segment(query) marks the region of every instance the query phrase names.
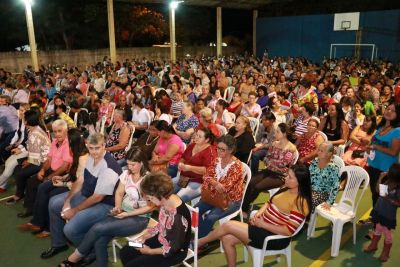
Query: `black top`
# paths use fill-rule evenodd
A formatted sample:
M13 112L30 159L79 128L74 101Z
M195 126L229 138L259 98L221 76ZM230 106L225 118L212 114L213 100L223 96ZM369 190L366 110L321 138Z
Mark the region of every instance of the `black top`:
M239 136L235 138L236 140L236 153L233 155L241 161L245 163L247 163L248 157L250 153L250 152L255 146L255 142L251 132L245 132ZM236 131L235 127L231 127L229 130L228 134L235 137Z

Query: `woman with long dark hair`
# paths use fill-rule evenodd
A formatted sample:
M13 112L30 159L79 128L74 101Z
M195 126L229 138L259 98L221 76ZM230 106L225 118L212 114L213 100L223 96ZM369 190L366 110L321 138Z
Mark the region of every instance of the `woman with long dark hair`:
M33 217L29 223L23 224L16 227L23 231L31 231L36 232L36 236L39 238L44 238L49 236L49 223L48 204L51 197L66 192L71 188L73 183L78 182L83 180L83 172L85 167L88 154L84 139L80 130L74 128L69 130L68 131L68 140L73 160L69 173L64 176L54 176L51 181L46 181L39 185L33 209Z
M120 182L115 194L115 206L110 212L112 216L92 226L82 241L73 253L59 266L73 266L91 253L94 248L96 256L96 266L108 266L108 257L107 246L114 236L128 236L136 234L144 230L148 224L149 217L148 213L153 210L153 205L148 205L140 188L143 178L147 173L149 169L145 154L139 147L132 147L127 156L127 162L128 170L125 170L119 177ZM87 262L92 259L86 259Z
M344 144L347 142L349 133L349 127L346 121L345 122L345 117L341 105L338 103L334 103L328 107L328 115L322 119L319 128L319 130L323 131L327 136L328 140L335 146Z
M387 107L379 124L376 132L372 139L371 144L368 148L369 152L368 162L368 166L367 170L370 177L370 190L371 188L373 207L374 207L379 196L378 192L375 190L378 179L381 173L387 172L392 165L398 160L400 149L400 105L391 104Z
M284 179L284 186L261 208L251 220L249 224L232 220L218 227L206 236L199 239L198 245L200 247L207 243L217 239L221 239L224 249L228 265L230 267L236 266L236 245L242 243L260 249L263 247L264 239L268 236L277 234L286 236L289 238L279 239L268 243L267 249L272 250L279 250L285 248L290 242L290 236L300 227L302 223L308 216L311 209L311 195L310 174L308 168L304 165L293 165L289 170L287 175Z

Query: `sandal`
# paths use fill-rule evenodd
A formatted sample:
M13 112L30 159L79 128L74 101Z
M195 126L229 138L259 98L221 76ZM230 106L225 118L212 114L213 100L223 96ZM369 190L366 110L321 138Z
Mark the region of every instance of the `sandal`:
M70 261L67 259L68 260L64 260L60 265L59 263L58 267L73 267L80 266L80 262L75 263Z

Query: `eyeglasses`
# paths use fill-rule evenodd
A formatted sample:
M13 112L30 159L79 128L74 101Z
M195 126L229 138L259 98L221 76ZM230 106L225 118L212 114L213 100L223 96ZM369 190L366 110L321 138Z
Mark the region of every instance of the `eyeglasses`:
M217 150L221 152L226 152L227 150L228 149L224 148L217 146Z

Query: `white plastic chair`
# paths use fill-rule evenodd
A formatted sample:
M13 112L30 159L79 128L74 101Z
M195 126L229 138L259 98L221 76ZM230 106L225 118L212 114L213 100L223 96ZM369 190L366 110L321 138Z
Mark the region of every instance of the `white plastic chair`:
M236 114L231 112L228 112L228 114L232 119L233 122L237 121L236 120Z
M102 117L100 123L100 133L104 135L105 133L105 126L107 118L107 117L106 115Z
M113 108L112 113L110 119L110 124L114 123L113 122L113 120L115 112L116 107L116 103L112 102L110 104L112 107ZM106 116L108 115L107 113Z
M135 131L135 126L133 124L129 124L129 125L131 129L131 133L128 144L126 148L126 151L129 151L131 147L133 142L133 138Z
M187 207L191 213L191 229L194 236L193 242L194 244L193 250L188 248L188 252L187 256L183 262L182 262L184 266L189 267L191 267L192 265L188 264L187 261L188 260L192 258L193 258L193 267L197 267L198 265L198 241L199 237L198 236L199 216L199 211L197 207L195 208L187 204L186 205Z
M264 239L263 248L259 249L249 246L244 247L244 258L246 263L248 259L247 253L248 251L252 255L253 263L253 267L263 267L264 256L271 256L278 255L277 260L279 263L281 254L286 256L287 267L291 267L291 241L287 247L281 250L266 250L267 245L269 241L279 239L292 237L298 234L303 227L305 220L304 220L298 228L290 237L281 235L275 235L269 236ZM250 216L251 218L255 215L257 211L253 211Z
M246 117L249 119L250 125L254 139L256 138L259 128L260 122L259 118L250 117Z
M217 127L221 135L222 137L222 135L226 135L228 131L227 131L226 127L222 126L224 125L216 124Z
M343 172L347 172L347 183L343 193L339 202L334 204L329 211L322 208L322 204L316 207L316 215L319 215L329 220L333 223L333 229L331 249L331 256L334 257L338 256L343 226L347 222L353 222L353 244L356 244L356 221L357 223L356 215L359 204L369 184L369 175L364 169L358 166L346 166L342 168ZM310 238L314 235L317 216L314 217L312 222L310 219L310 224L312 224ZM364 181L364 186L357 200L357 197L360 186Z
M235 91L236 90L235 87L230 86L225 89L223 98L229 103L231 102Z
M244 189L242 198L240 206L240 208L236 211L220 219L219 220L219 224L221 225L226 222L234 218L238 215L240 216L240 221L243 222L243 215L242 206L245 194L248 186L251 179L251 172L250 168L247 164L242 162L243 172L243 180L245 180ZM220 243L220 251L223 252L224 252L221 241Z
M322 131L318 131L320 135L321 135L325 142L328 141L327 135L323 132Z
M336 148L336 155L340 157L342 157L345 152L346 145L344 144L342 145L338 145Z
M114 238L111 243L112 243L113 256L113 260L115 264L117 261L116 251L116 247L119 247L117 248L122 249L122 245L120 244L116 238ZM147 232L147 229L146 229L141 232L135 235L130 236L128 237L124 237L129 241L133 241L135 240ZM147 228L151 228L157 225L158 223L157 221L151 218L150 219Z
M345 164L342 158L336 155L333 155L332 161L335 165L339 167L339 177L342 173L343 169L344 166L345 168Z
M315 227L316 215L316 211L314 211L310 216L310 223L308 224L307 233L307 239L310 239L311 235L313 235L313 230ZM333 155L332 160L332 161L339 169L339 177L340 177L343 171L344 166L345 168L345 164L344 162L341 158L336 155Z

